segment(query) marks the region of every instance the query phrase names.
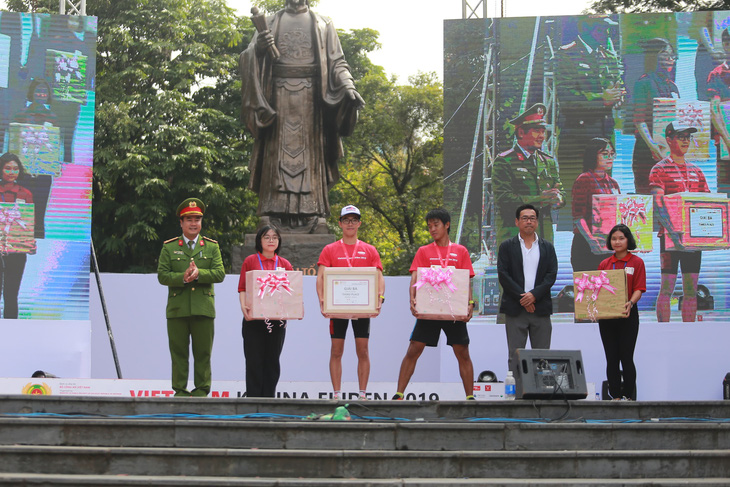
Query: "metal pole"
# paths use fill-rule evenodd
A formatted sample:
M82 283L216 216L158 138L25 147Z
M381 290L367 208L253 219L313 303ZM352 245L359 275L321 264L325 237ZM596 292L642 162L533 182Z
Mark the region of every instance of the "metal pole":
M485 63L485 70L483 78L483 87L481 93L480 102L471 153L470 160L460 213L457 233L455 243L460 243L464 222L465 215L470 189L473 171L476 155L484 109L486 103L487 95L489 67L491 63L491 55L488 54Z
M523 113L527 107L526 106L529 95L530 82L532 74L535 55L535 51L538 39L540 21L541 17L535 17L535 24L530 54L528 64L528 68L526 72L520 109L518 113Z
M118 378L123 379L116 348L113 334L109 318L101 282L98 264L94 247L93 240L91 240L91 253L92 263L97 282L98 289L103 312L109 338L114 361Z

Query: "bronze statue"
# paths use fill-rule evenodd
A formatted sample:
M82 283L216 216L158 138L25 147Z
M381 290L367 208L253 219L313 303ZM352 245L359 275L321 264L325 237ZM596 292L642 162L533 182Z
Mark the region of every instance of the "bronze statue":
M303 233L327 233L325 219L329 212L328 190L339 178L337 162L342 155L341 137L351 135L357 120L358 110L365 104L356 89L332 20L309 11L308 0L286 0L286 8L263 20L254 10L254 23L258 29L248 47L240 56L239 67L242 80L242 118L255 139L250 165L251 174L250 187L259 194L258 214L262 224L275 224L285 231Z

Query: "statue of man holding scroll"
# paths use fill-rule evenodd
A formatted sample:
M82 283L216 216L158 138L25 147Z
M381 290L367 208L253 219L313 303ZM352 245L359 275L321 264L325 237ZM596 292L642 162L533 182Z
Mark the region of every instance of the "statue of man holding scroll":
M253 20L258 30L248 47L240 56L239 67L242 80L242 119L255 139L250 165L251 174L250 187L259 194L258 214L262 224L275 224L285 232L304 233L327 233L325 219L329 212L328 190L339 178L337 162L342 155L341 137L351 135L357 120L358 110L365 104L356 89L332 20L309 11L308 0L286 0L286 8L265 19L254 10Z

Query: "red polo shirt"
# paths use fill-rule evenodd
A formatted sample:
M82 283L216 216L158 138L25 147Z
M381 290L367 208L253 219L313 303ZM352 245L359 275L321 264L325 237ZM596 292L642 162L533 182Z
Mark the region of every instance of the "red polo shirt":
M642 259L630 253L622 259L617 259L614 254L602 261L599 266L599 270L616 270L625 269L627 280L627 284L628 298L630 299L635 290L646 291L646 273L644 263Z

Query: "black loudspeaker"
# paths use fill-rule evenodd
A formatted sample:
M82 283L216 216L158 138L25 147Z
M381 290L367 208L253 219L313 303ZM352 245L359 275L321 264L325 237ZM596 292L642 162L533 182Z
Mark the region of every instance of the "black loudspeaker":
M727 373L723 381L723 399L726 400L730 400L730 373Z
M580 350L517 349L518 373L516 377L516 397L523 399L585 399L587 395L587 387Z

